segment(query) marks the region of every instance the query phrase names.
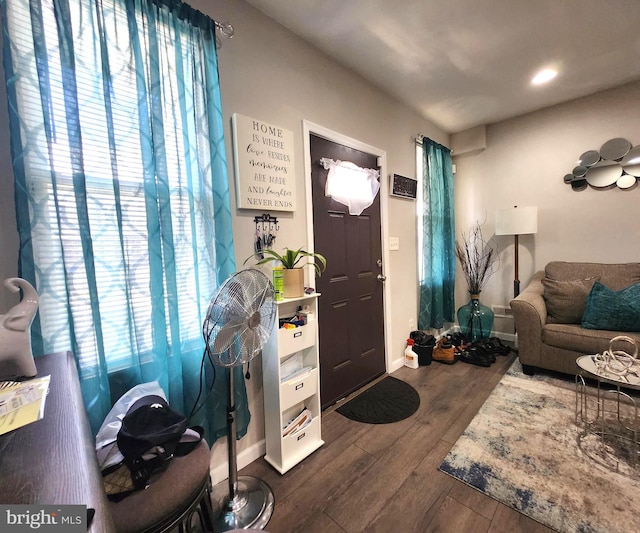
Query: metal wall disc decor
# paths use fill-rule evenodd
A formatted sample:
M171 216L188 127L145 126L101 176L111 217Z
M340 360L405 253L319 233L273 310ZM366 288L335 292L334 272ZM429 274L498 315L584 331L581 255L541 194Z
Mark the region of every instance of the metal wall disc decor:
M601 158L600 153L596 150L589 150L581 155L579 161L580 165L588 167L593 165L597 163Z
M588 185L586 179L580 178L576 178L578 179L574 179L571 183L572 190L577 191L581 191L586 189Z
M588 168L586 166L581 165L574 167L574 168L572 172L573 176L577 178L581 178L585 176L587 173Z
M635 176L627 175L629 174L624 174L617 180L616 185L621 189L629 189L636 186L638 181Z
M627 140L623 138L614 138L604 143L599 150L587 150L580 156L577 166L572 169L571 173L564 176L564 183L571 185L573 191L585 190L588 186L598 190L617 188L624 190L630 190L636 188L638 179L640 179L640 145L635 147Z
M626 156L622 159L621 164L625 173L636 177L640 177L640 146L636 146L628 152Z
M601 146L600 151L601 158L607 160L613 160L617 161L622 159L630 150L632 147L631 143L625 139L621 138L616 138L608 141Z
M615 184L619 178L624 174L620 164L607 160L603 160L590 167L587 171L586 177L588 184L592 186L592 187L601 188L609 187Z

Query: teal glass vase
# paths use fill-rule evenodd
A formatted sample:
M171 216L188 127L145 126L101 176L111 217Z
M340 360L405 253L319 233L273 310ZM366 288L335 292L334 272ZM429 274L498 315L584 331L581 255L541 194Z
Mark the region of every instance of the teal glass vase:
M478 294L471 294L469 302L458 309L457 314L458 322L462 333L467 340L471 342L475 342L481 339L490 337L494 321L494 314L492 310L480 302Z

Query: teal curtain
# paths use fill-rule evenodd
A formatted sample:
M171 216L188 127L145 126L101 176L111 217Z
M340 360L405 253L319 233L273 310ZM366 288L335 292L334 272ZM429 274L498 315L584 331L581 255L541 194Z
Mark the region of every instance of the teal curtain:
M75 354L85 403L94 434L119 396L138 383L158 380L173 408L189 415L202 384L204 406L190 422L204 425L210 443L226 433L228 370L203 363L202 325L207 307L218 286L235 270L214 21L176 0L0 0L3 35L3 57L8 95L17 220L20 243L19 274L35 286L40 296L40 310L32 329L34 355L70 350ZM236 368L238 439L245 434L249 419L242 368ZM216 379L212 395L205 394Z
M418 325L419 329L442 328L445 322L454 322L455 305L454 298L455 269L456 263L455 248L454 201L453 175L450 149L424 137L422 144L423 177L422 182L422 206L420 235L421 247L420 292Z

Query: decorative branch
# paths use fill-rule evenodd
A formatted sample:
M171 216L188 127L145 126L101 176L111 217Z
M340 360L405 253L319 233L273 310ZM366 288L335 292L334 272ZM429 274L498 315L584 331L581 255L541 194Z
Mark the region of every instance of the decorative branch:
M476 222L468 235L462 233L462 243L456 241L455 249L456 255L460 263L462 271L466 280L469 292L474 295L479 294L489 277L499 269L499 256L493 245L489 242L484 240L480 225Z

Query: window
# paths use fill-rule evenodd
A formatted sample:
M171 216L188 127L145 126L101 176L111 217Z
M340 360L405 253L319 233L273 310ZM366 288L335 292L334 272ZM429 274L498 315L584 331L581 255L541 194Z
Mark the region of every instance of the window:
M201 345L201 324L209 300L217 285L210 128L207 122L206 63L197 29L170 16L166 8L144 3L134 16L118 1L106 3L71 0L68 15L50 0L42 1L42 10L19 1L6 3L6 23L10 30L13 71L18 74L13 82L20 124L11 131L20 133L29 236L22 236L22 268L32 268L40 298L40 324L45 352L73 349L83 371L94 371L103 353L109 372L131 365L135 359L152 360L154 352L170 355Z

